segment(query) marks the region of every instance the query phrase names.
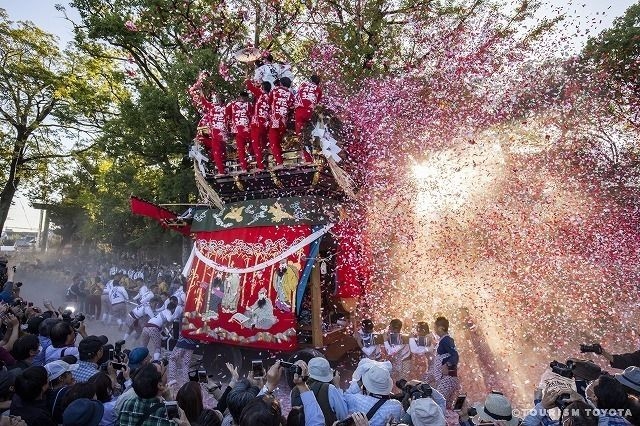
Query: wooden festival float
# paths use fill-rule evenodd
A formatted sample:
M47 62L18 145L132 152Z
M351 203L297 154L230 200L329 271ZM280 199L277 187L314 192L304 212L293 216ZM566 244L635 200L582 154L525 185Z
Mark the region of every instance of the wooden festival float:
M250 172L241 172L232 152L228 152L227 175L215 175L215 169L196 141L189 154L192 159L200 200L181 215L136 197L131 197L131 212L153 218L164 226L193 239L193 247L183 272L188 282L186 305L181 332L184 336L205 343L205 363L208 368L217 368L207 361L207 348L216 352L218 362L232 362L239 366L247 350L283 352L293 354L306 349L307 358L313 355L307 348L322 350L328 359L335 361L357 346L351 335L351 321L361 290L364 268L349 261L360 247L340 216L344 205L355 198L356 186L341 166L340 122L326 112L315 111L313 128L306 129L304 137L313 148L313 163L302 163L298 139L290 130L283 145L284 166L276 167L271 156L266 171L257 171L250 162Z

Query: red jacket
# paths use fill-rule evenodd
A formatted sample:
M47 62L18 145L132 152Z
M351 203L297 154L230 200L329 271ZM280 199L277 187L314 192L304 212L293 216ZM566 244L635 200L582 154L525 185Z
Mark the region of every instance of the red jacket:
M301 84L296 95L295 104L296 108L314 109L317 104L321 101L322 96L322 92L321 88L317 85L310 81L307 81Z
M226 112L226 107L221 104L211 104L211 107L207 110L203 120L208 125L211 130L216 130L221 133L225 133L228 131L229 123L229 118Z
M247 88L253 95L255 99L254 108L252 113L251 122L251 126L268 127L270 115L270 103L269 94L265 93L260 86L251 80L247 80Z
M225 135L228 130L228 118L225 105L214 103L209 100L203 95L199 89L194 88L190 88L189 91L193 104L201 115L202 117L198 123L198 127L208 127L211 134L215 131Z
M231 133L237 133L241 131L245 131L248 132L251 118L251 103L243 101L237 100L229 103L226 108L227 116L229 117Z
M270 126L272 128L286 128L289 112L294 108L294 99L293 95L289 90L289 89L283 86L277 86L269 93L270 101L270 115L271 119Z

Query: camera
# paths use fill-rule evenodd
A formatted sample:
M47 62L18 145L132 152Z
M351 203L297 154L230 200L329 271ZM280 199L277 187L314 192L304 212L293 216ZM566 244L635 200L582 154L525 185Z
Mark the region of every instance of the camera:
M178 408L178 405L176 401L165 401L165 406L167 413L167 417L169 420L179 418L180 416Z
M152 361L152 363L164 366L165 368L168 364L168 360L167 358L163 358L159 360L156 360Z
M423 398L427 398L432 396L433 391L430 385L426 383L417 381L408 382L404 379L400 379L395 383L398 388L402 391L404 396L412 400L417 399Z
M289 373L294 374L298 374L300 377L302 374L302 368L298 365L293 363L282 361L281 360L280 365L280 366L285 368Z
M252 374L254 379L257 378L261 378L265 377L266 373L262 360L253 360L252 363Z
M600 355L603 351L602 347L599 343L595 343L590 345L585 344L581 344L580 347L580 352L583 353L594 353Z
M460 411L461 411L464 404L466 400L466 394L461 394L463 395L458 395L453 407L453 411L459 412Z
M563 411L571 402L569 399L570 399L570 394L567 393L563 393L557 397L554 403L556 407Z
M78 313L74 315L72 311L67 309L62 314L62 320L71 324L74 329L79 329L79 328L82 323L86 318L84 314L82 313Z
M569 378L573 378L573 373L574 363L569 360L564 364L554 360L550 364L553 373L557 374L563 377Z
M122 348L125 344L125 340L120 340L114 343L114 356L113 358L118 360L119 362L123 361L122 352Z
M339 421L334 425L336 426L350 426L354 424L355 422L354 418L351 415L349 416L343 420Z
M121 370L125 370L126 368L126 364L117 362L112 362L112 364L111 364L114 369L115 370L119 371Z

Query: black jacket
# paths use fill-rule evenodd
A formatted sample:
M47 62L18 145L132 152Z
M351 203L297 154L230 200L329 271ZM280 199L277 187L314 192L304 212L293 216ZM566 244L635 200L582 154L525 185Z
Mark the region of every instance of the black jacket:
M12 415L19 416L26 422L28 426L57 426L46 407L46 403L44 400L28 401L23 401L18 395L14 395L12 401L10 408L10 414Z
M611 367L623 370L631 366L636 366L640 367L640 350L632 353L630 353L613 355L613 359L610 363Z

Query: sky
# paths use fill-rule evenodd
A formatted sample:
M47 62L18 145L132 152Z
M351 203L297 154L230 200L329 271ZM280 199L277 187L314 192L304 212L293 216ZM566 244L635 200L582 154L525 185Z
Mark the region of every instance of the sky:
M545 0L537 14L539 18L556 16L560 13L567 13L567 18L563 23L562 31L573 40L571 44L571 49L579 50L588 37L596 34L609 27L615 18L622 15L627 8L636 2L636 0ZM56 2L65 5L70 18L77 19L78 15L72 8L68 7L68 1L62 0L0 0L0 7L6 10L11 20L29 20L46 31L57 35L61 46L65 45L72 39L71 24L65 20L63 14L55 9ZM38 224L38 212L30 207L29 202L25 197L20 196L10 211L6 228L24 228L37 230Z

